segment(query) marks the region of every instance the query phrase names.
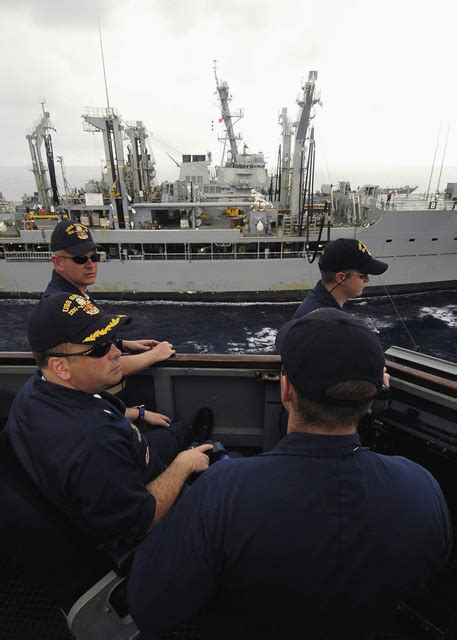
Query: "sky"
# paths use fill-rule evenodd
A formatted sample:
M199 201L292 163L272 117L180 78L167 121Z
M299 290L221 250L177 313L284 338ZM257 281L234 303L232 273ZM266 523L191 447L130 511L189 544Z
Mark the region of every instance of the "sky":
M231 109L244 109L245 117L235 126L252 152L262 150L274 170L280 141L278 114L286 106L291 117L297 116L296 99L309 70L317 70L321 104L315 108L316 161L322 182L334 181L337 170L355 167L431 167L436 148L436 163L440 165L449 128L444 167L457 167L455 36L457 4L454 0L436 0L432 3L419 3L415 0L283 0L279 2L260 0L40 0L0 0L0 76L1 80L0 121L0 166L31 166L26 136L41 114L40 99L44 98L56 131L53 135L54 154L63 156L66 165L101 167L103 156L102 135L83 132L82 117L86 107L107 107L100 51L98 19L101 25L110 105L118 110L125 121L142 120L148 129L160 180L177 178L177 168L167 153L179 162L181 153L202 154L210 150L218 163L223 149L217 137L222 135L213 66L216 59L218 77L228 82L232 96Z

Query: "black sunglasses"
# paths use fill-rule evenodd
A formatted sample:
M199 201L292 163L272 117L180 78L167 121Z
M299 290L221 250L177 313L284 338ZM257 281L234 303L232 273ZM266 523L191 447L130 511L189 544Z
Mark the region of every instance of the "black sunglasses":
M110 351L111 347L115 342L115 337L114 337L102 343L98 344L87 350L82 352L76 353L47 352L43 355L49 356L62 357L87 356L93 358L100 358L106 355Z
M85 264L88 260L90 260L94 263L95 263L99 262L101 257L99 253L96 253L89 256L57 256L60 258L73 260L76 264L81 265Z

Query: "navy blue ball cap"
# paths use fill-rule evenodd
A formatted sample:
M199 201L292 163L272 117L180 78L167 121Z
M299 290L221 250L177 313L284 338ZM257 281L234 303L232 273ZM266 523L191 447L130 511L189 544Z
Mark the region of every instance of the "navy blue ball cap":
M304 398L328 405L339 406L359 406L372 400L382 388L385 359L382 346L378 338L363 321L342 311L331 308L321 308L282 326L277 336L276 347L281 356L283 368L293 386ZM377 390L373 396L352 401L333 398L328 395L328 390L336 384L352 380L372 382Z
M103 248L95 243L88 227L80 223L70 220L65 220L56 225L51 236L51 240L50 247L52 251L64 250L72 256L81 256L89 251Z
M46 352L51 350L56 346L68 342L76 344L87 344L89 347L106 341L116 335L118 331L122 326L131 322L131 318L125 315L113 315L104 313L92 302L84 296L77 294L59 293L51 296L43 297L33 311L29 321L28 334L28 339L33 352Z
M371 275L379 275L385 272L388 268L388 264L378 260L374 259L369 251L362 241L356 239L346 238L340 238L327 244L319 261L319 267L321 271L334 272L345 271L356 269L363 273Z

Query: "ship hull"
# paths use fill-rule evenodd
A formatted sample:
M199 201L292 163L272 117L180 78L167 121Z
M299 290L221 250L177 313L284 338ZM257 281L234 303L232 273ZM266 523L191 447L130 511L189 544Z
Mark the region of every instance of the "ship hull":
M229 259L213 259L206 255L183 260L159 259L118 259L100 263L97 283L90 290L107 298L219 300L298 300L315 285L320 275L316 260L311 264L303 257L288 258L283 253L281 259L266 257L265 253L245 258L234 255ZM334 227L331 231L331 240L341 237L358 237L367 245L374 257L388 263L389 267L383 276L373 277L366 289L367 294L382 295L388 286L390 293L400 293L457 287L457 211L420 211L386 212L375 211L372 217L378 221L366 227ZM51 275L51 264L45 260L8 260L0 261L0 297L37 296L43 291ZM118 241L117 237L121 232L123 240L148 243L163 242L168 231L145 231L101 232L94 230L93 235L96 242ZM201 231L178 231L180 242L199 242L204 236ZM277 237L263 236L258 238L259 242L278 241ZM304 241L299 237L283 236L283 242ZM219 236L216 228L210 231L214 239ZM241 238L242 242L253 242L251 238Z

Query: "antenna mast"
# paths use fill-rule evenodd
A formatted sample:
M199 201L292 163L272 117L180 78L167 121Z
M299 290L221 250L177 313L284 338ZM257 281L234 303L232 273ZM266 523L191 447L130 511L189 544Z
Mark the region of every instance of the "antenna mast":
M436 193L439 193L439 189L441 178L444 161L446 152L450 129L450 124L449 124L443 152L442 160L441 164L440 169L436 191Z
M435 165L436 155L438 147L441 131L441 122L440 125L437 139L435 149L432 165L429 181L426 196L426 200L427 200L429 196L431 183L434 169Z
M110 108L108 89L106 71L105 64L102 37L100 20L99 16L98 18L99 36L101 53L103 72L104 78L107 107L108 111Z
M231 154L231 160L234 166L237 162L238 158L237 140L240 140L235 135L233 127L233 117L230 111L229 102L231 98L229 94L229 87L226 81L218 81L216 61L215 59L213 68L216 81L216 85L221 105L221 115L226 129L228 141L229 141ZM240 109L240 113L235 115L239 120L242 116L242 113Z

